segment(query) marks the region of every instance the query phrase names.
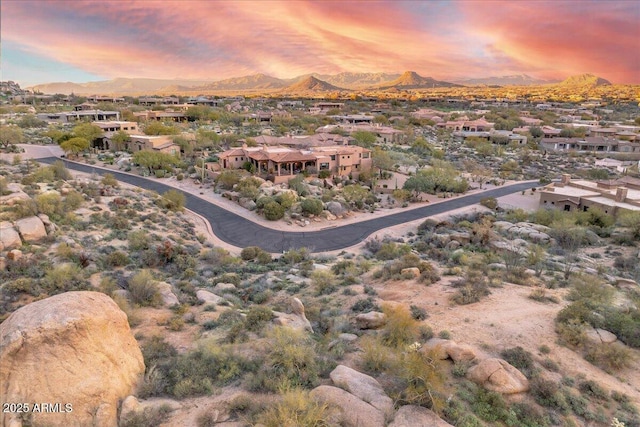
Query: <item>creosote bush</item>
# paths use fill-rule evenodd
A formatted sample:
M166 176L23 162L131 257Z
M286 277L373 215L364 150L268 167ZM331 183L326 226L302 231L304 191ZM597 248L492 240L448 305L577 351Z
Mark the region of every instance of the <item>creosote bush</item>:
M320 403L310 397L308 391L297 389L291 389L284 392L279 402L265 410L259 417L262 424L266 427L282 427L286 426L313 427L328 427L333 424L330 419L330 412L328 407L325 403Z
M414 342L418 336L418 321L412 315L410 311L403 306L383 305L383 311L386 316L386 321L382 335L384 343L391 346L396 347L405 346Z
M149 270L141 270L128 280L128 289L130 293L132 301L136 304L143 306L152 306L156 307L162 305L162 298L157 284Z

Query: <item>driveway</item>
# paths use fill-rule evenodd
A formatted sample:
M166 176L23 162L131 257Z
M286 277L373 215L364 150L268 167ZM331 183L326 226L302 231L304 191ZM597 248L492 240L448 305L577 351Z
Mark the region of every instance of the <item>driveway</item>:
M319 231L299 232L291 232L275 230L261 226L237 214L224 209L190 193L182 192L186 197L186 207L208 220L215 235L223 241L237 247L258 246L267 251L274 253L281 253L290 249L305 247L312 252L323 252L343 249L359 243L378 230L428 217L475 204L485 197L499 197L535 187L534 182L523 182L497 188L476 194L458 197L435 204L390 215ZM119 181L161 193L176 188L141 177L68 161L54 157L39 158L38 161L50 164L57 160L63 160L69 169L87 173L101 174L112 173Z

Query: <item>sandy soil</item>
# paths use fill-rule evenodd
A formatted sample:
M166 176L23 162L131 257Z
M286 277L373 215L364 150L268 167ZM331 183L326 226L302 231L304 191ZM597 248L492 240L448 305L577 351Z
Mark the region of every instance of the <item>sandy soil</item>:
M504 349L520 346L537 356L539 361L548 358L559 364L561 375L576 378L592 379L608 389L624 393L640 405L640 370L631 368L621 372L613 376L590 364L573 351L556 343L557 337L554 328L554 320L558 312L567 304L566 300L558 304L537 302L528 298L532 288L508 284L500 288L492 288L490 296L475 304L461 306L450 304L449 299L454 292L449 283L454 279L444 276L441 281L431 286L425 286L414 281L397 281L374 285L381 299L411 305L417 305L427 310L430 317L425 321L437 333L444 330L449 331L455 342L473 345L482 353L494 356ZM561 301L565 290L547 290L549 295L556 295ZM540 354L539 348L543 343L552 349L549 355Z

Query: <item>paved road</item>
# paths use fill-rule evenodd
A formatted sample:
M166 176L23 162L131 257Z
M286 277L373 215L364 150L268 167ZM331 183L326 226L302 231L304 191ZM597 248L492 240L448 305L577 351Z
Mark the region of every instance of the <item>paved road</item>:
M209 221L216 236L225 242L237 247L258 246L272 253L279 253L294 248L307 247L313 252L319 252L337 250L349 247L362 241L371 234L381 229L424 218L478 203L484 197L499 197L535 187L535 183L528 182L499 187L485 192L455 198L435 204L390 215L319 231L301 232L288 232L269 229L189 193L185 192L187 208L201 215ZM99 174L112 173L119 181L161 193L174 188L145 178L64 160L66 165L70 169L82 172ZM55 157L37 159L48 164L60 159Z

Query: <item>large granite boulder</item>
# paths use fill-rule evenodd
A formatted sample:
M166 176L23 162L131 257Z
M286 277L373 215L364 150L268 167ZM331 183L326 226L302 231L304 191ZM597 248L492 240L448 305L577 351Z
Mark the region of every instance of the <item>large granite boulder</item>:
M475 351L471 346L458 344L454 341L436 338L433 338L429 340L422 346L421 351L429 354L436 359L441 360L451 359L455 362L473 361L476 357Z
M331 379L335 385L349 392L379 410L384 414L391 414L393 410L393 402L391 398L387 396L379 382L374 378L343 365L338 365L330 374Z
M87 426L110 427L117 425L118 401L131 394L144 372L144 361L139 347L130 330L126 314L122 312L113 300L103 293L82 291L59 294L27 305L12 313L2 324L0 331L0 394L4 402L46 402L62 404L57 413L32 412L31 425L75 427ZM17 414L2 413L2 425L22 426Z
M452 425L441 419L432 411L426 408L414 405L404 405L397 411L393 420L387 427L452 427Z
M0 222L0 251L4 250L8 250L21 247L22 243L19 233L14 229L12 224L8 222Z
M496 358L489 358L483 360L477 365L469 369L467 373L468 378L488 390L504 394L511 394L529 391L529 383L526 377L517 369L504 360Z
M173 291L171 284L164 282L157 282L158 290L162 298L164 306L170 307L175 305L179 305L179 300Z
M367 403L350 393L337 387L323 385L316 388L310 392L310 396L318 401L326 403L338 409L342 421L339 425L346 427L383 427L385 424L385 417L383 413L368 403Z
M386 322L386 314L379 312L375 312L371 312L363 313L357 315L355 319L357 326L361 329L377 329L383 326Z
M43 222L39 217L35 216L30 216L32 217L23 218L16 221L15 225L20 235L25 242L36 242L47 236L46 229Z
M311 324L306 317L303 303L296 297L290 299L290 307L291 313L287 313L272 311L275 316L273 321L276 325L285 326L304 331L313 332Z

